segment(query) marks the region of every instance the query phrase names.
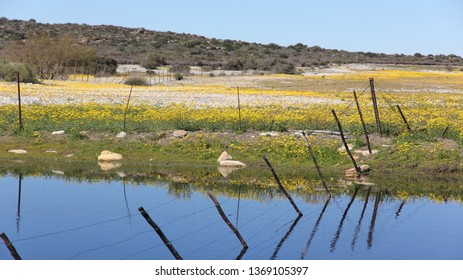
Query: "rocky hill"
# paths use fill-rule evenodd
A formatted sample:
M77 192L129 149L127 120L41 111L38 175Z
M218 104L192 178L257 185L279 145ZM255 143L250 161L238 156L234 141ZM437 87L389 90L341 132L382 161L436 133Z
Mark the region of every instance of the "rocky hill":
M418 54L412 55L373 53L369 52L350 52L339 50L327 49L317 46L308 46L301 44L297 44L285 47L274 44L261 44L230 40L222 40L195 35L153 31L142 28L129 28L107 25L94 26L83 24L53 24L39 23L34 20L25 21L0 18L0 56L8 56L7 51L9 46L20 43L35 36L61 37L68 36L75 38L81 44L94 48L98 55L116 60L120 64L141 64L149 67L153 64L185 65L208 66L215 68L234 70L254 69L285 72L300 66L310 67L331 64L358 63L373 63L462 66L463 59L455 55L444 55Z

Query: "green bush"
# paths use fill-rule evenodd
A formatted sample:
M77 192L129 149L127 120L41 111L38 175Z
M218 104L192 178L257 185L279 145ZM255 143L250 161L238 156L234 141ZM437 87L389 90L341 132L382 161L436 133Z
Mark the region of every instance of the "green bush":
M4 63L0 63L0 80L8 82L17 82L17 74L19 71L20 81L24 83L38 83L38 80L36 79L36 75L32 68L26 64L10 63L2 62Z
M149 85L146 79L142 77L137 76L133 76L128 78L127 78L124 83L124 84L128 85L137 86L147 86Z

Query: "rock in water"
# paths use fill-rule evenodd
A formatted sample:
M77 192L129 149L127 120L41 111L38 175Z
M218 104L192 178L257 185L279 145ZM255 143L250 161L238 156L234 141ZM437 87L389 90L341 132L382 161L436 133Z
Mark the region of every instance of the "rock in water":
M98 157L98 160L103 161L107 161L122 160L123 158L121 154L120 154L105 150L104 149Z
M246 167L246 164L243 163L239 161L233 160L224 160L220 162L219 165L223 167L237 167L239 168Z
M227 153L229 152L225 151L219 156L219 158L217 160L218 164L219 163L225 160L231 160L232 158L232 156Z

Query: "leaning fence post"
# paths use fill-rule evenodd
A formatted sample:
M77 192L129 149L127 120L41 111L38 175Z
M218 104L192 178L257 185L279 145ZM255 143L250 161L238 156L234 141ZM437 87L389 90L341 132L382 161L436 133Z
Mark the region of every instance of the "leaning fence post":
M370 156L372 153L371 147L370 143L367 129L365 124L360 106L358 100L357 95L355 90L353 90L354 97L358 111L359 117L360 118L364 133L368 149Z
M241 243L244 248L248 248L248 246L247 244L239 232L233 225L227 217L225 213L223 211L219 203L215 197L211 192L207 192L208 196L210 197L217 209L220 215L225 222L227 224L237 237Z
M302 213L294 202L290 195L289 194L284 188L281 183L274 169L271 164L266 157L267 156L263 156L264 161L266 162L274 177L280 189L285 195L288 199L298 214L300 216L304 215Z
M449 129L449 126L447 126L442 134L441 138L444 138L446 135Z
M8 249L15 260L22 260L22 258L20 257L12 243L10 241L6 234L2 232L0 235L0 237L3 241Z
M174 257L178 260L182 260L182 258L180 255L173 246L172 244L167 238L157 224L153 221L149 215L144 209L143 207L139 207L138 209L142 216L143 216L150 226L152 226L161 239L168 248Z
M18 105L19 123L19 128L21 132L23 129L22 118L21 103L20 86L20 74L18 70L17 75L17 80L18 98Z
M338 127L341 137L343 143L347 153L348 153L349 157L350 157L355 169L358 173L360 173L360 169L357 164L351 153L344 136L341 124L338 118L337 117L334 109L331 110L331 111L334 117Z
M318 173L319 177L321 180L326 192L327 192L330 197L331 197L331 194L327 186L322 173L318 164L312 148L304 131L302 131L302 135L307 145L308 149L313 161Z
M372 98L373 106L375 117L377 128L379 135L382 136L382 132L379 114L377 103L376 92L375 93L374 79L372 78L369 79L370 85L371 94Z
M398 104L396 105L399 112L402 118L402 119L406 125L408 131L411 132L411 130L406 118L405 117L405 116L402 111L399 105Z

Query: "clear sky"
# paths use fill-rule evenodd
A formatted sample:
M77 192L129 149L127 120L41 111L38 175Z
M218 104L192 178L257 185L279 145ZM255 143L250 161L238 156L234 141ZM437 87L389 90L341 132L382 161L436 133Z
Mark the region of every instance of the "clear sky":
M43 23L84 23L93 25L104 24L128 27L142 27L152 30L195 34L218 39L230 39L262 43L274 43L285 46L300 43L312 46L317 45L325 48L354 51L413 54L417 52L424 54L455 54L463 57L463 0L265 0L261 1L253 0L198 0L194 1L180 0L109 0L75 0L71 1L59 0L0 0L0 16L11 19L36 20Z

